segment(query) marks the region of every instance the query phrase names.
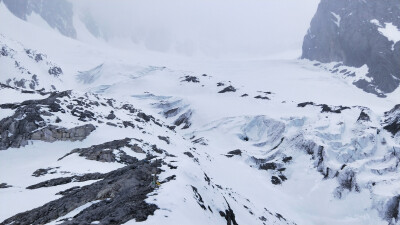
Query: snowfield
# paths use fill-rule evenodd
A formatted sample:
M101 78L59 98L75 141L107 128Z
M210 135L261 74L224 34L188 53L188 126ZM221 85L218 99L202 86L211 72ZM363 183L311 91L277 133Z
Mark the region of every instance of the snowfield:
M400 90L395 91L383 99L352 86L354 81L332 72L333 65L297 59L297 54L268 56L264 59L216 59L190 58L140 50L136 52L113 48L100 41L93 44L65 37L52 30L39 18L32 16L29 23L15 17L0 2L0 49L7 49L0 56L0 102L1 136L0 165L0 198L0 224L27 224L36 222L42 224L71 224L77 221L86 224L222 224L397 224L400 190L399 161L400 146L399 117ZM29 120L31 111L35 108L36 127L29 135L18 135L19 146L8 145L5 140L17 140L17 125ZM68 135L89 124L94 126L85 136L70 140ZM364 78L367 68L342 68L357 74L354 79ZM156 173L161 185L153 189L148 186ZM35 61L27 51L44 54L43 60ZM77 30L81 40L92 40L88 32ZM63 72L56 75L48 72L54 66L61 68ZM55 90L66 95L59 95L49 102ZM333 14L339 27L341 20ZM35 216L44 213L38 221ZM28 88L31 81L35 88Z

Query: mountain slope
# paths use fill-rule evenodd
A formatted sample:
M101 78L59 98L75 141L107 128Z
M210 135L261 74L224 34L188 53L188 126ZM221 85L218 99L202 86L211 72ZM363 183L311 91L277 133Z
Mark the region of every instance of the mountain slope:
M294 59L226 60L198 60L154 53L121 51L108 46L90 45L57 34L17 19L2 4L0 16L1 44L13 50L13 57L0 55L0 61L8 67L0 67L1 78L0 95L6 97L0 99L0 171L0 198L0 215L0 223L83 224L209 224L395 224L398 220L398 153L400 146L398 92L393 92L384 99L362 91L307 61ZM16 59L26 70L36 74L40 83L33 88L6 81L10 80L30 79L32 75L20 71L13 64ZM49 64L59 66L63 72L53 81L54 76L48 73ZM36 63L36 54L47 55ZM152 184L155 176L160 186ZM30 33L38 38L29 38Z
M76 38L77 34L73 24L73 15L72 4L65 0L2 0L7 7L13 14L21 19L26 20L34 13L38 14L41 18L47 22L50 27L57 30L64 35L72 38Z
M352 72L348 72L342 65L359 68L367 65L367 73L353 81L356 86L367 92L376 94L382 96L392 92L398 88L400 81L400 40L400 4L397 0L379 1L369 0L363 1L341 0L322 0L313 19L309 30L304 38L302 58L319 61L323 63L328 63L335 62L336 66L330 70L334 73L338 71L346 76L354 77L358 75Z

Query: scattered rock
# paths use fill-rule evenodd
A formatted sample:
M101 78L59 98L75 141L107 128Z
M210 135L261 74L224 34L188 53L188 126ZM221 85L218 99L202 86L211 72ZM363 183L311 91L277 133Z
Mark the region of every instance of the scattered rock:
M117 125L111 122L107 122L106 124L110 126L117 127Z
M80 186L74 186L74 187L67 189L63 191L61 191L55 194L58 195L67 195L75 193L76 191L80 189Z
M195 76L185 76L183 80L180 82L189 82L198 83L200 82L198 78Z
M218 92L219 93L234 92L236 92L236 88L234 88L234 87L230 85L231 86L229 86Z
M59 167L50 167L46 169L37 169L37 170L33 172L32 176L38 177L43 176L47 174L48 174L48 172L54 169L61 168Z
M169 137L162 136L158 136L159 139L164 141L168 144L170 144L170 142Z
M177 118L174 122L174 125L179 126L183 124L185 125L181 128L183 129L186 129L190 127L191 125L190 119L192 115L192 111L190 110L187 111L179 116L178 119Z
M278 185L282 183L280 179L278 177L274 176L272 176L271 179L271 183L275 185Z
M242 152L240 149L235 149L237 150L229 151L226 156L229 157L234 157L232 156L237 155L241 156Z
M11 187L13 186L6 184L8 183L0 183L0 189L2 189Z
M61 68L56 66L52 66L54 67L51 67L48 71L49 74L54 76L57 77L62 74L63 74L63 72Z
M109 112L111 113L105 118L111 120L112 120L116 118L115 113L114 115L114 111Z
M276 163L272 162L273 163L269 163L261 164L259 167L259 169L266 170L275 170L277 167Z
M304 107L308 105L319 106L321 107L321 113L327 112L336 113L341 113L343 110L350 109L350 107L342 106L329 106L325 104L316 104L312 102L303 102L298 104L298 107Z
M256 99L270 100L271 99L265 96L258 95L258 96L253 97Z
M184 154L191 158L194 158L193 154L190 152L186 152L182 153Z

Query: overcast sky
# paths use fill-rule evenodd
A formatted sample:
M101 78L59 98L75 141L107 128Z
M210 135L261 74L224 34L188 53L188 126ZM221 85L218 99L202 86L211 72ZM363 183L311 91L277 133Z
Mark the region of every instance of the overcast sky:
M110 37L116 37L128 39L137 44L151 50L177 53L187 55L202 55L215 57L232 56L260 57L301 48L302 41L317 7L319 0L111 0L70 0L76 5L82 15L91 15L101 29Z

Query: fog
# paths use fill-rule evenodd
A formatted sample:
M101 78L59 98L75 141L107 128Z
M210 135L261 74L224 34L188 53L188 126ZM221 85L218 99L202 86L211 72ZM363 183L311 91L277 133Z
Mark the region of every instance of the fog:
M149 50L174 53L191 56L223 57L227 56L238 57L262 57L289 51L301 50L302 41L320 0L112 0L73 0L74 5L79 9L80 16L87 21L92 20L99 28L102 37L111 43L119 43L120 47L123 39Z

